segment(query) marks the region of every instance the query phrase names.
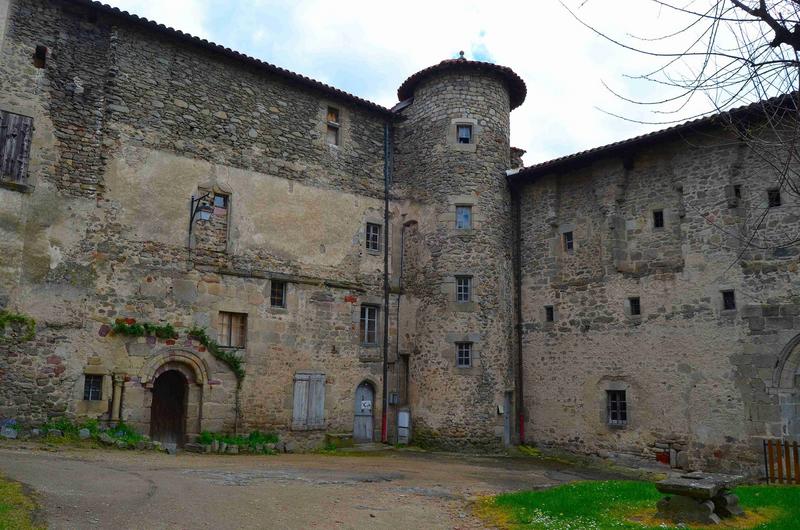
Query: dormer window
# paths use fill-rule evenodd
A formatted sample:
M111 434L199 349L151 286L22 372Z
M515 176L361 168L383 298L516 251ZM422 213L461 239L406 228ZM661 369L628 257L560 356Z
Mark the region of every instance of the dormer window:
M471 144L473 136L472 133L472 125L457 125L457 142L460 144Z
M331 145L339 145L340 138L339 135L340 130L339 111L337 108L332 107L328 107L327 114L327 136L326 134L327 143Z

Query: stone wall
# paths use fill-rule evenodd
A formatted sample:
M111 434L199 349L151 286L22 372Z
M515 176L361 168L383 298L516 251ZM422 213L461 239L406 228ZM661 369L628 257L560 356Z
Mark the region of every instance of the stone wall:
M797 204L784 193L784 206L766 209L766 192L778 179L756 157L721 130L708 130L689 138L642 149L628 160L602 159L581 168L542 177L522 189L522 291L527 432L529 441L587 453L655 460L657 452L671 454L673 465L758 471L762 456L759 441L765 436L786 436L796 388L779 390L773 380L776 369L792 355L784 349L800 331L796 252L786 248L765 252L746 245L753 214L766 213L765 226L792 234L798 229ZM629 421L623 429L606 424L606 390L627 390ZM736 207L730 207L728 187L741 184L743 198ZM721 291L735 290L736 310L724 310ZM574 232L574 250L568 253L563 246L563 232ZM665 228L653 227L653 210L664 211ZM632 315L628 299L640 297L641 315ZM546 322L545 309L554 306L555 322Z
M410 386L409 393L416 442L448 448L496 448L502 446L504 417L500 413L508 392L514 391L511 370L512 289L511 280L511 220L510 199L503 172L509 167L509 95L502 79L491 74L466 70L438 73L420 83L395 132L394 179L393 195L414 200L401 208L402 219L410 225L406 234L404 280L404 296L412 322L401 329L401 350L409 353ZM473 298L469 303L456 303L455 275L472 276ZM456 342L472 342L474 363L468 368L456 367ZM458 204L472 207L472 229L457 229L455 215ZM472 125L475 141L472 145L457 144L455 134L458 123Z
M372 381L381 400L380 356L360 346L358 335L360 303L382 303L382 256L364 252L365 220L383 217L383 129L387 114L294 82L255 65L100 11L61 1L12 0L0 60L0 108L34 117L34 131L27 193L0 187L3 260L0 264L0 300L3 306L37 319L36 341L11 348L1 367L0 413L32 424L57 415L110 417L114 377L121 385L121 418L146 432L148 425L152 362L174 362L177 355L207 367L202 414L205 429L288 429L291 423L293 375L308 369L326 373L325 429L352 431L355 387L364 380ZM206 327L215 338L219 311L247 312L247 348L239 353L247 371L237 401L235 375L196 341L185 343L189 326ZM174 325L180 334L177 345L151 338L127 338L108 332L118 318ZM189 204L205 189L229 195L229 209L198 225L189 249ZM82 400L84 373L105 376L102 403L88 403ZM325 143L325 113L330 105L340 109L340 146ZM287 308L271 307L269 297L271 280L288 282ZM31 57L37 44L49 48L45 69L34 68Z

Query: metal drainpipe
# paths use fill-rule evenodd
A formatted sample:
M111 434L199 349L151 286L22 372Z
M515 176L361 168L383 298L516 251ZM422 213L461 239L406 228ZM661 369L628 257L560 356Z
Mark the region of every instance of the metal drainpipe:
M382 400L383 404L382 409L381 440L384 444L388 442L388 426L387 422L388 402L388 377L389 317L389 273L388 269L389 259L389 184L390 176L389 153L389 125L387 121L384 125L384 243L384 272L383 276L384 290L384 310L383 355Z
M397 302L396 315L396 344L395 348L396 354L396 383L398 390L398 396L399 398L400 379L400 375L397 369L397 363L399 363L400 312L400 302L404 287L403 281L404 275L404 248L405 232L406 228L416 224L416 221L412 220L403 223L401 228L400 255L399 276ZM407 402L408 386L408 373L409 367L406 363L405 369L406 375L406 384L405 389ZM395 415L395 420L396 424L395 428L397 437L398 430L397 421L398 411Z
M513 262L514 274L514 286L516 293L514 302L516 339L517 357L516 405L519 422L519 445L525 445L525 439L524 391L522 337L522 315L521 266L521 202L519 186L511 184L510 189L513 204L514 244Z

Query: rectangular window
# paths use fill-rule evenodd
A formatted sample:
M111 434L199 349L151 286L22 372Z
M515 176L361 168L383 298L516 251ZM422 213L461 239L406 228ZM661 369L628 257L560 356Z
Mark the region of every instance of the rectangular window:
M360 335L361 343L365 345L375 345L378 341L378 317L379 309L377 306L369 305L361 305L360 326Z
M472 229L472 207L468 205L461 205L456 207L456 229Z
M223 194L214 194L214 208L227 209L228 203L228 196Z
M321 429L325 427L324 410L325 388L325 374L319 373L297 373L294 378L293 409L293 416L292 429L299 430Z
M640 297L629 297L630 314L634 316L641 314Z
M554 307L552 306L545 306L545 312L546 322L554 322Z
M380 224L372 223L367 222L366 225L366 249L370 251L376 251L376 252L381 250L381 230L382 226Z
M563 242L563 247L566 252L572 252L574 249L574 243L573 232L565 232L562 234Z
M456 351L457 355L456 359L457 363L457 367L470 367L472 358L472 343L468 342L460 342L456 344Z
M626 391L622 390L607 390L607 421L608 425L614 425L618 426L622 425L626 425L628 420L627 411Z
M653 213L653 228L664 228L664 214L663 210L654 210Z
M30 150L33 122L32 118L0 110L0 179L17 183L26 181Z
M339 145L339 132L340 128L339 115L339 110L333 107L328 107L327 114L327 142L332 145Z
M768 195L768 205L770 208L777 207L781 206L781 196L780 189L771 189L767 191Z
M224 312L219 313L220 323L218 337L218 342L219 346L233 348L244 348L246 340L246 332L247 314L242 313Z
M456 302L471 302L471 293L472 277L468 276L456 276Z
M733 188L734 198L738 201L740 201L742 197L742 186L740 185L734 185Z
M102 389L103 375L96 375L86 374L84 384L84 394L83 399L93 401L102 399Z
M458 143L463 144L468 144L472 143L472 125L457 125L457 137Z
M273 307L286 307L286 282L275 280L271 280L270 297L270 305Z
M722 291L723 301L723 310L736 310L735 292L732 290L726 290Z

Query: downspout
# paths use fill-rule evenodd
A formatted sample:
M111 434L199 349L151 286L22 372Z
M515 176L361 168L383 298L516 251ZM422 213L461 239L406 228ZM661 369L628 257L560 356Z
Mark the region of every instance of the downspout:
M388 268L389 262L389 186L390 176L389 153L389 124L387 120L384 125L384 244L384 267L383 276L384 298L383 357L382 400L381 442L388 443L387 421L388 403L388 362L389 332L389 272Z
M511 183L510 190L512 200L514 244L513 259L514 289L515 293L514 304L517 358L516 385L516 408L519 424L519 445L525 445L524 385L523 371L522 324L522 311L521 252L521 204L520 189L518 185Z

